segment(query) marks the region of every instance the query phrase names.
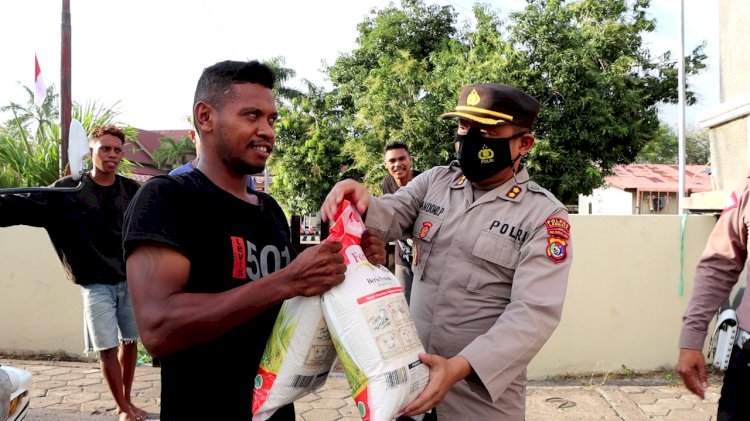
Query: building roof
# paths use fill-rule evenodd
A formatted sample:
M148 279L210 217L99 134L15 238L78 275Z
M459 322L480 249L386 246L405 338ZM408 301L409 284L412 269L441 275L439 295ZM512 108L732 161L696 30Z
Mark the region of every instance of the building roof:
M180 140L190 136L189 129L179 130L151 130L137 129L138 135L134 142L126 144L124 158L136 164L132 169L133 175L151 176L168 173L166 171L158 169L152 159L154 151L160 147L163 138L172 138L176 140Z
M605 178L607 185L624 190L635 190L649 192L677 192L679 188L679 165L653 164L631 164L616 166L613 170L614 174ZM702 165L685 165L685 185L688 195L697 192L707 192L713 190L710 175L710 167Z

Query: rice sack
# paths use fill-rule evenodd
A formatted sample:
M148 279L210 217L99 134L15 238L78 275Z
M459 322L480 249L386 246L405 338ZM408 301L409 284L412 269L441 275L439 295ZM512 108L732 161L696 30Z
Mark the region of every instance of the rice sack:
M375 266L368 262L360 245L361 237L365 227L358 212L345 201L337 211L335 223L327 240L341 241L347 269L344 282L328 291L322 295L323 312L340 361L352 390L352 394L362 420L379 421L392 420L402 413L404 407L415 399L427 385L429 378L429 368L419 361L418 354L425 351L417 333L400 282L385 267Z
M255 379L252 405L253 421L263 421L268 419L280 408L312 392L324 384L335 359L336 353L324 319L319 296L309 297L300 296L284 301L268 341Z

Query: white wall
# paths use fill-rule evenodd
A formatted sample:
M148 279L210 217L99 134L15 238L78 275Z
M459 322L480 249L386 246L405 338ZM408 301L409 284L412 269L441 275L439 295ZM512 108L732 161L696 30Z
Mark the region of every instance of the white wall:
M79 287L68 279L45 230L38 228L20 226L0 229L0 349L24 351L53 351L63 350L70 353L81 354L84 347L83 338L82 298Z
M590 196L579 195L579 214L589 214L589 204L591 204L591 215L629 215L633 214L633 194L616 188L596 188Z
M685 230L683 290L680 294L680 215L634 216L599 216L571 215L573 258L562 321L555 333L529 366L529 377L557 374L602 372L622 370L622 364L637 371L676 365L681 318L691 294L695 269L708 237L715 223L715 217L710 215L689 215Z
M573 262L562 321L557 330L528 368L531 377L559 374L597 372L620 370L623 364L632 369L651 369L675 364L678 352L677 345L682 315L690 296L695 267L715 221L715 216L690 215L686 224L684 254L684 291L680 295L680 216L599 216L571 215L573 252ZM44 230L26 227L0 228L0 349L47 351L63 350L79 354L82 349L82 320L79 288L66 279Z

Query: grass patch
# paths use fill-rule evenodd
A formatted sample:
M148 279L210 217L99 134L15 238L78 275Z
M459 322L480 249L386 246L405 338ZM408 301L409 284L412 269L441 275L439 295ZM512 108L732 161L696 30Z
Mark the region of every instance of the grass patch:
M137 360L136 360L138 364L149 364L153 362L153 359L146 349L143 344L139 341L137 345Z
M682 385L682 380L675 367L666 365L652 370L635 370L622 364L621 369L612 371L547 376L530 379L529 383L535 385L571 385L592 386L615 385L633 385L654 386L658 385L675 386ZM712 385L721 385L723 380L723 373L707 364L708 383Z
M77 362L97 362L99 358L86 356L81 354L75 354L69 353L63 350L50 351L18 351L0 350L0 358L7 359L27 360L36 361L54 361Z

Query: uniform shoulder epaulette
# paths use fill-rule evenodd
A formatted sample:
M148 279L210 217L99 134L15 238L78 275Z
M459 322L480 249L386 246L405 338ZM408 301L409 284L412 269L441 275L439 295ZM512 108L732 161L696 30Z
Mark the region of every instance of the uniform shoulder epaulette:
M563 203L558 200L553 194L546 189L542 187L534 181L529 181L528 186L528 190L542 195L548 199L555 205L561 207L565 207Z

